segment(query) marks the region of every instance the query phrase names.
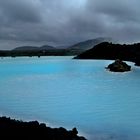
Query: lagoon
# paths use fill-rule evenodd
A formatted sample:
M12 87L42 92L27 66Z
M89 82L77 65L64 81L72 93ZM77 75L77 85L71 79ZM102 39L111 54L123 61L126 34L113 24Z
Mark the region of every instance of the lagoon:
M0 114L2 115L24 120L38 120L46 123L51 126L57 127L61 126L69 129L76 127L80 132L83 135L90 140L140 140L140 68L133 65L133 63L128 62L132 67L132 71L128 72L120 73L109 72L104 68L113 61L105 60L76 60L71 57L52 57L43 57L39 58L35 57L25 57L11 58L9 57L0 59Z

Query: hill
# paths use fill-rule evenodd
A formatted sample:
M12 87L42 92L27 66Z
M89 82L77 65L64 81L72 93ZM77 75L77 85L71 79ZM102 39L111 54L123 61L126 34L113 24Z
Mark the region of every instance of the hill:
M48 45L44 45L40 47L32 46L24 46L18 47L13 49L12 51L36 51L41 50L39 51L44 50L52 50L57 49L55 47Z
M104 41L105 40L109 40L109 38L95 38L97 39L93 39L77 43L74 45L67 47L61 46L55 47L48 45L44 45L40 47L34 46L24 46L18 47L12 50L0 50L0 56L2 57L13 56L11 57L22 56L40 56L38 57L43 56L72 56L80 54L86 50L88 50L88 49L93 47L95 45Z
M96 39L92 39L77 43L69 47L68 50L78 51L76 52L80 53L92 48L94 46L102 42L106 41L110 41L112 39L108 38L94 38Z
M52 50L57 49L55 47L48 45L44 45L40 47L39 46L39 50Z
M20 46L22 47L17 47L12 50L13 51L27 51L38 50L38 47L32 46Z
M140 58L140 43L131 44L125 45L127 44L113 44L108 42L104 42L94 46L93 48L86 51L75 57L75 59L101 59L114 60L118 59L128 61L135 62L137 66L138 64L139 66Z

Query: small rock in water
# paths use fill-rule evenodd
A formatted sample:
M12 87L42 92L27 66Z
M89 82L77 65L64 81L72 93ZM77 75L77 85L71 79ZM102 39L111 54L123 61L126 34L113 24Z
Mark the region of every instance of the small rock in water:
M117 61L116 59L114 63L113 61L113 63L108 65L107 69L111 70L109 71L118 72L122 72L131 71L131 66L130 66L124 62L119 59L117 59Z

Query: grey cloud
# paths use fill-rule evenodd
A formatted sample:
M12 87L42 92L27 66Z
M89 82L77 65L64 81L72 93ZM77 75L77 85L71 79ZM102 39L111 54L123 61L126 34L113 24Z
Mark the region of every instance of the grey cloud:
M95 13L98 15L99 19L102 19L102 27L105 29L104 34L108 34L108 36L111 36L121 41L122 42L131 42L140 40L139 36L140 34L139 32L140 30L139 22L140 24L140 18L139 16L140 12L139 8L140 2L136 0L130 1L132 0L116 0L118 1L107 0L103 4L102 0L89 0L88 3L88 7L89 11L95 14Z
M140 2L139 2L136 0L131 1L129 0L122 0L124 1L120 0L114 1L110 0L106 0L106 2L102 3L102 0L92 0L94 1L89 0L89 6L90 10L94 10L93 11L99 14L105 14L115 19L122 20L124 23L125 19L126 21L133 20L139 21L139 16L140 12L139 7Z
M3 14L7 19L7 21L12 22L10 21L14 21L18 22L16 21L27 22L36 22L40 21L40 16L39 14L37 4L36 6L32 0L31 1L29 0L30 1L24 0L0 0L0 8L3 13Z
M137 0L115 0L117 1L109 0L0 0L0 20L1 18L0 27L0 40L10 40L17 42L17 41L22 42L33 42L37 43L46 42L50 42L56 45L70 44L88 39L99 37L111 37L119 41L123 42L127 42L140 41L140 16L139 18L140 12L139 8L140 2Z

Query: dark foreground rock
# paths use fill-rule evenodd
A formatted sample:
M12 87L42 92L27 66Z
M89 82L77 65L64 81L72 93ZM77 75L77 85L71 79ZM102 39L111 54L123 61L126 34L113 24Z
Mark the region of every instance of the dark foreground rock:
M0 134L2 139L19 139L17 140L24 139L22 140L27 139L25 140L31 139L48 140L87 140L83 137L81 137L77 135L78 133L77 129L75 128L69 131L64 128L60 127L61 128L53 128L47 127L44 123L40 123L37 121L24 122L22 121L17 120L4 117L0 117Z
M135 64L136 66L140 66L140 55L136 57L138 58L135 60Z
M128 65L124 62L118 59L117 60L116 59L114 63L113 61L113 63L108 65L107 69L111 70L109 71L118 72L123 72L130 71L131 70L131 66Z

